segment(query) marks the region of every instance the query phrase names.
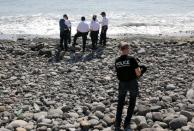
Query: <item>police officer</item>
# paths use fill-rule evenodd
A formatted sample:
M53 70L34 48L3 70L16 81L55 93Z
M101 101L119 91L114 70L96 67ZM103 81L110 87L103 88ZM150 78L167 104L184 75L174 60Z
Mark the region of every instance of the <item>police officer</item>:
M130 127L129 126L132 115L133 114L136 103L136 97L137 97L139 92L137 78L141 76L141 70L135 58L128 55L129 53L129 45L126 43L122 43L119 45L119 49L121 52L121 56L116 59L115 64L116 71L118 80L119 80L119 90L118 88L119 93L118 98L118 102L116 116L115 127L115 131L120 131L121 123L122 119L122 115L123 107L125 102L125 98L128 91L129 91L130 94L129 105L127 112L127 115L124 122L124 127L126 131L130 131Z
M99 22L98 22L96 14L95 16L94 14L91 22L90 25L90 34L92 42L92 48L95 49L98 41L98 37L100 26Z
M67 24L66 26L65 20L66 14L64 14L63 17L63 19L60 19L59 23L60 31L60 47L63 51L64 47L67 52L68 47L67 43L68 35L69 30Z
M71 21L69 20L67 15L65 14L64 16L66 26L67 24L68 30L68 34L67 41L69 45L71 42Z
M103 18L101 22L100 21L101 25L101 28L100 41L101 46L103 44L104 47L106 44L106 36L108 28L108 18L106 17L106 13L104 12L102 12L101 15Z
M89 26L85 21L85 17L83 17L85 16L81 17L81 21L78 26L77 28L77 32L74 37L74 41L73 45L75 48L76 42L78 37L82 37L83 43L83 52L85 52L85 49L87 37L89 30Z

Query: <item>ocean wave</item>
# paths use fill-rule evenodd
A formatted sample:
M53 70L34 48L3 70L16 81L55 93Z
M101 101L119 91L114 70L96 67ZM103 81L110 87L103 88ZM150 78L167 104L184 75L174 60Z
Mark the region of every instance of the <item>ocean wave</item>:
M114 18L110 13L109 18L110 23L109 27L108 34L124 34L128 33L135 34L172 34L176 32L184 32L189 31L194 29L194 17L194 13L190 13L183 16L181 15L172 15L160 16L162 15L154 16L144 16L122 13L121 14L117 13ZM22 34L41 35L50 36L59 34L59 29L58 20L59 20L61 16L57 14L50 14L44 15L40 13L39 14L35 14L30 16L18 15L20 16L4 16L0 17L0 28L1 34ZM73 36L76 32L76 28L80 20L80 15L70 15L70 19L72 22L72 34ZM89 15L86 16L89 24L90 20L91 15Z
M156 24L146 23L126 23L119 25L121 27L126 26L124 27L129 27L133 26L137 27L144 26L162 26L160 24ZM168 25L163 25L166 26Z

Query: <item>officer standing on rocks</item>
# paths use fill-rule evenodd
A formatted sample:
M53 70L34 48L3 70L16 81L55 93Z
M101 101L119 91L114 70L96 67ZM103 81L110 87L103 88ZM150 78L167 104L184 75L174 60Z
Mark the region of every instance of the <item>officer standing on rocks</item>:
M67 15L66 14L64 15L65 23L66 24L68 28L68 32L67 39L68 44L71 44L71 21L69 20Z
M63 19L60 19L59 23L60 31L60 47L63 51L64 48L66 52L68 48L67 42L68 38L69 30L68 26L67 26L65 21L67 20L65 20L67 15L65 13L63 16Z
M85 17L83 17L85 16L81 17L81 22L79 24L77 28L77 32L74 37L74 40L73 47L75 47L76 43L78 37L82 37L83 43L83 52L85 52L85 49L87 37L89 30L89 26L85 21Z
M128 55L129 53L129 46L128 44L123 42L119 45L119 49L121 52L121 56L116 59L115 64L116 71L118 80L119 80L119 90L118 88L119 93L118 98L118 102L116 116L115 127L115 131L120 131L121 129L122 113L125 101L125 98L128 91L129 91L130 95L129 102L129 106L127 111L127 115L124 122L124 127L125 131L131 131L130 128L130 121L132 117L136 103L136 97L137 97L139 92L137 78L141 76L141 69L138 64L135 58Z
M105 12L101 12L101 15L103 19L102 20L100 23L101 24L101 28L100 41L99 43L104 46L106 46L106 41L108 26L108 21L109 23L107 16L106 18L106 13Z
M97 19L97 16L95 15L94 14L91 22L90 25L90 34L92 42L92 48L95 49L97 45L98 40L98 36L100 27L100 25Z

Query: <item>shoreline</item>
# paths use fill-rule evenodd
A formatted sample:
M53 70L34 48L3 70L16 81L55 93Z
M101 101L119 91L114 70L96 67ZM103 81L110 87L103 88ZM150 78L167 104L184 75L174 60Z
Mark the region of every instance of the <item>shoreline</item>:
M140 39L144 40L142 39L159 40L173 40L184 41L188 40L189 41L193 41L194 39L194 35L164 35L153 35L137 34L118 34L114 35L110 35L106 36L109 37L106 39L123 39L127 40L127 39L131 40L136 39ZM0 41L3 40L8 40L17 41L19 39L25 39L25 40L42 38L43 39L59 39L59 36L55 35L49 36L40 35L36 35L20 34L22 35L14 34L7 35L3 34L0 34ZM89 35L88 38L89 39L90 39ZM73 40L73 35L72 38Z

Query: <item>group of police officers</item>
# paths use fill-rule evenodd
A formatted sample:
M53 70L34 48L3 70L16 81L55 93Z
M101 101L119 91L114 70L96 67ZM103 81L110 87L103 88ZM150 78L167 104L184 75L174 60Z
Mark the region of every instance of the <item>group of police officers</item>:
M87 37L90 31L90 35L92 43L92 49L96 49L98 41L98 37L100 29L100 25L101 25L101 29L100 38L99 44L105 46L106 44L106 36L108 28L108 19L105 12L101 12L101 14L102 18L103 18L101 22L98 21L96 15L93 15L92 20L90 24L86 23L86 19L83 15L81 18L81 22L78 24L77 31L77 32L74 37L72 45L74 48L77 43L76 42L78 37L82 37L83 43L83 52L85 52L85 49ZM60 19L59 23L60 29L60 48L63 50L67 51L68 49L68 44L72 43L71 42L71 23L66 14L64 14L63 17L63 19Z
M116 131L123 131L121 127L122 120L122 116L123 108L125 104L125 98L128 92L130 93L129 102L127 111L127 115L124 121L124 126L123 124L124 131L131 131L130 125L132 116L133 114L136 103L136 98L138 97L139 93L138 81L136 80L140 77L145 73L147 69L148 68L144 66L140 66L135 58L129 55L130 51L129 45L127 43L123 42L119 44L119 50L121 54L115 61L115 66L117 77L119 81L118 96L118 102L116 114L115 124L113 130ZM93 49L95 49L97 45L98 41L98 37L100 28L100 24L101 24L101 28L100 39L99 43L104 46L106 45L106 34L108 27L108 20L106 17L106 13L102 11L101 16L103 17L102 22L98 22L97 17L96 15L93 15L90 25L89 25L84 21L86 21L85 17L81 17L81 21L78 26L77 29L77 33L75 34L72 46L74 46L75 48L77 38L82 36L83 42L83 52L85 51L85 47L88 33L90 32L90 33L92 44ZM59 23L60 25L60 46L61 48L66 50L67 52L68 47L68 43L71 43L71 24L69 20L68 19L67 15L64 15L64 19L61 19Z

